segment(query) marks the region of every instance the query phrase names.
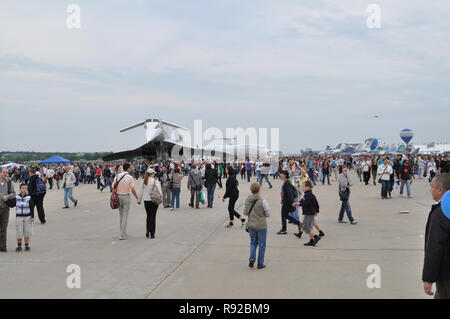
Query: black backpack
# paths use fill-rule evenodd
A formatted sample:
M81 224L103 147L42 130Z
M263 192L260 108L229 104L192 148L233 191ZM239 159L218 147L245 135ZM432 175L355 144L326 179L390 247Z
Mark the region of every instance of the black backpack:
M46 194L46 185L42 179L43 178L38 177L36 180L36 194L38 195L42 195Z

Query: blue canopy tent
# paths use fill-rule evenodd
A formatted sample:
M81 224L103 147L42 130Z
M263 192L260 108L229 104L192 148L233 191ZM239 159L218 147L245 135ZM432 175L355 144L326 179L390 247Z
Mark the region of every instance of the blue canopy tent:
M70 163L71 161L67 159L60 156L52 156L40 162L40 165L47 164L59 164Z

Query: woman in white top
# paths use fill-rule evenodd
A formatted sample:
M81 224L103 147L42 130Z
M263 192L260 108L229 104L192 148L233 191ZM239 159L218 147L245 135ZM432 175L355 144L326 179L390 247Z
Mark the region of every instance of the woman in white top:
M152 202L151 196L151 192L155 184L159 194L162 194L161 183L155 179L155 173L154 169L150 168L145 172L144 180L138 201L138 204L141 204L142 200L144 201L144 205L146 212L147 216L146 223L146 236L148 239L151 235L151 239L155 238L156 222L156 214L158 207L158 205Z

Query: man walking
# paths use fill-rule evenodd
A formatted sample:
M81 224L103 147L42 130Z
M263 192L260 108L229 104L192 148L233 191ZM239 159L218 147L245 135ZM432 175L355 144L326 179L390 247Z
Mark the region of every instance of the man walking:
M123 163L123 172L117 175L115 180L113 184L113 189L117 188L117 192L119 200L120 229L120 240L125 240L129 238L126 232L127 222L130 206L130 190L138 201L137 194L135 190L134 179L130 174L131 168L129 163Z
M73 190L73 188L76 182L76 178L73 172L71 172L69 167L67 165L65 168L65 172L62 178L63 187L64 191L64 205L66 205L62 208L65 209L69 208L69 206L68 197L73 202L75 207L77 206L78 200L75 199L72 194Z
M191 169L191 170L188 175L188 179L187 186L191 193L191 196L189 206L193 208L194 206L194 195L195 197L195 208L199 210L200 192L202 188L202 178L201 173L197 168L196 164L192 164Z
M407 194L408 198L412 198L411 189L411 182L413 174L413 173L412 169L410 164L409 166L408 160L404 160L400 166L399 176L399 180L401 184L400 187L400 196L403 196L403 192L405 184L406 184Z
M426 294L433 296L432 287L433 283L436 283L436 291L434 295L435 299L450 299L450 220L443 212L441 206L441 200L446 192L450 189L450 174L439 174L434 177L431 183L431 193L433 198L436 202L432 207L427 220L425 235L425 252L422 279L424 283L424 290Z
M165 166L163 166L160 173L159 172L158 177L161 183L162 194L163 198L163 207L166 208L170 207L171 199L170 179Z
M44 207L43 206L44 198L46 194L46 186L41 178L36 174L36 169L31 167L30 172L30 179L28 185L28 191L33 201L33 203L37 209L39 219L42 225L46 223ZM34 207L30 209L34 210Z
M295 211L296 207L299 206L299 203L294 201L294 187L289 180L289 171L283 170L280 175L283 183L282 188L282 210L281 208L282 229L276 234L283 235L287 234L287 225L286 220L290 221L298 227L299 233L301 232L301 225L300 221L290 216L289 213Z
M7 228L9 220L9 214L10 208L6 202L10 199L14 199L16 195L14 191L13 185L11 181L7 180L8 174L8 168L2 168L0 172L0 252L7 252Z

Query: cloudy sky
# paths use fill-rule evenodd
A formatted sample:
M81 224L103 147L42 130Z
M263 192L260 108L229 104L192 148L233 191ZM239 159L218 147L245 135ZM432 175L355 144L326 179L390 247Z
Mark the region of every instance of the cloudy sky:
M359 142L368 137L378 137L389 143L400 142L399 131L404 128L414 129L416 142L450 141L450 5L449 1L381 0L381 29L369 29L366 24L369 1L355 0L270 0L204 0L126 0L20 1L1 0L0 5L0 91L1 129L0 150L69 151L118 151L135 148L145 142L143 128L119 134L119 129L151 117L157 117L191 128L195 119L202 119L205 127L280 128L280 149L291 154L307 146L317 149L343 142ZM73 2L81 7L81 29L68 29L66 7Z

